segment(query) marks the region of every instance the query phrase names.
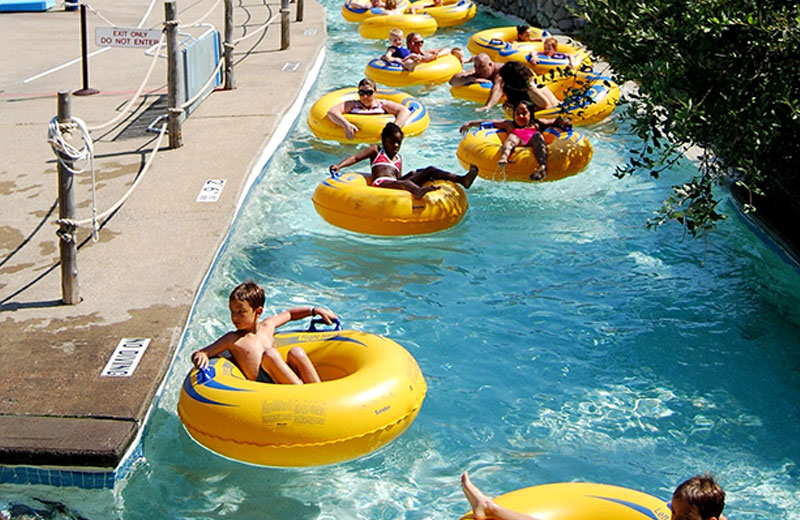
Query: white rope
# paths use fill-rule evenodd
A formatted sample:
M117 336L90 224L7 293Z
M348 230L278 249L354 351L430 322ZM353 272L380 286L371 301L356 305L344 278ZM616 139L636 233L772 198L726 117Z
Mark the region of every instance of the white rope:
M158 52L163 45L164 37L163 32L157 46L147 73L133 97L128 101L126 106L121 110L119 114L107 122L89 128L90 131L94 131L102 129L112 125L119 121L123 117L128 114L135 101L139 98L153 71L156 63L159 56Z
M103 14L98 11L90 4L86 2L82 2L90 11L101 19L105 22L113 27L122 27L122 25L116 24L108 19ZM147 10L136 27L141 28L145 21L149 16L157 0L151 0L150 4Z
M78 175L90 168L91 174L92 217L87 221L92 223L92 239L97 242L97 233L98 229L97 222L94 157L93 145L92 140L85 122L76 117L72 117L70 122L59 123L58 118L54 116L48 126L48 142L62 166L73 175ZM79 149L65 140L62 131L62 127L69 132L76 127L80 130L81 137L83 141L83 147ZM78 169L74 168L74 162L84 162L83 168Z
M259 34L262 29L266 29L268 25L270 25L281 13L276 13L264 24L255 29L252 33L242 37L234 40L233 43L236 44L249 38L257 34Z
M205 93L206 89L210 86L215 78L219 72L225 60L225 56L221 56L219 61L217 65L214 70L211 74L209 78L199 91L193 97L180 105L181 110L186 110L190 106Z
M183 26L178 27L183 28L192 27L198 25L204 20L211 14L212 14L219 4L220 0L217 0L215 4L202 16L197 20L194 23Z
M94 216L90 219L79 220L77 221L69 219L57 219L56 224L65 224L74 227L79 227L98 220L104 219L122 206L133 192L145 175L152 163L160 146L167 129L167 123L164 123L161 128L160 133L150 156L135 181L123 196L112 206L101 214Z
M84 3L89 10L98 17L109 25L113 27L118 27L120 26L112 22L98 11L90 4L88 3Z

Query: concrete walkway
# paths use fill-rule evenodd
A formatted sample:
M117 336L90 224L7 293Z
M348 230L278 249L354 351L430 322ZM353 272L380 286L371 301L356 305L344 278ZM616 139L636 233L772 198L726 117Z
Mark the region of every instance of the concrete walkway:
M235 90L213 92L184 122L182 148L169 151L166 137L153 164L127 202L102 225L98 242L91 241L89 228L78 230L78 262L81 304L62 305L57 228L57 169L54 155L46 140L48 123L57 113L57 90L78 90L82 85L80 62L58 69L80 55L80 14L58 8L42 13L0 14L0 28L6 44L0 47L3 72L0 82L0 223L0 465L114 468L136 438L176 349L198 289L231 224L240 197L264 147L319 64L326 38L324 10L315 0L305 0L304 22L295 22L295 3L291 13L291 48L280 52L280 15L265 31L236 45ZM157 135L144 129L165 108L166 60L160 59L133 114L110 129L93 133L95 144L98 212L112 206L133 183L153 148ZM90 57L90 87L101 90L99 95L72 98L72 113L93 127L114 117L142 82L152 59L140 49L112 48ZM99 50L93 43L96 26L160 28L164 18L164 3L147 1L92 0L91 6L104 16L88 13L89 52ZM101 372L122 338L150 338L150 345L131 377L101 377ZM280 11L280 2L256 0L234 8L235 38L251 33ZM77 219L91 217L89 173L76 177ZM180 24L191 24L212 8L214 0L178 3ZM195 202L207 178L227 181L218 202ZM221 1L206 21L223 33L224 5Z

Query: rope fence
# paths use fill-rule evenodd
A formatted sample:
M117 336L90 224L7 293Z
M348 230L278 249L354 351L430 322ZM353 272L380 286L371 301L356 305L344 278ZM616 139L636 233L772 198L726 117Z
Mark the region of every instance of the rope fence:
M62 3L66 10L81 8L82 59L84 66L84 88L72 94L67 90L58 91L58 115L49 122L47 140L57 160L59 193L58 198L59 217L52 222L58 226L59 248L61 271L62 301L66 304L80 303L77 275L77 229L90 225L92 241L97 241L100 228L128 201L153 165L166 135L169 135L169 149L182 146L180 125L189 108L208 93L219 73L225 75L225 89L233 89L233 49L243 42L255 36L264 36L271 25L281 16L281 51L289 47L288 0L281 0L281 10L277 14L264 0L264 6L267 11L267 21L252 30L243 24L241 37L234 39L233 0L225 0L224 27L224 39L215 40L223 51L203 85L193 93L185 93L180 71L180 51L190 40L199 41L207 35L195 37L185 29L210 25L204 21L216 12L222 0L216 0L202 16L190 24L180 24L177 18L177 0L151 0L135 28L141 30L158 1L164 5L165 17L158 42L145 50L145 55L152 56L144 76L133 95L123 103L117 114L107 121L89 126L82 119L72 116L70 95L87 95L99 92L88 87L88 61L86 27L86 12L91 13L111 28L126 28L114 22L96 7L80 0ZM92 133L117 125L137 112L136 106L153 74L160 57L167 59L168 107L166 113L156 118L148 127L148 131L163 119L152 149L130 185L122 196L103 212L98 211L95 148ZM91 197L91 217L75 219L74 176L90 173ZM302 0L297 0L297 21L302 21ZM99 49L94 54L110 50L112 45L98 45ZM199 82L195 74L186 82L195 85ZM118 45L127 46L125 42L114 42ZM211 26L219 38L221 33ZM207 61L200 66L206 70ZM190 99L180 102L188 94ZM25 80L31 81L42 75ZM164 46L167 52L162 56Z

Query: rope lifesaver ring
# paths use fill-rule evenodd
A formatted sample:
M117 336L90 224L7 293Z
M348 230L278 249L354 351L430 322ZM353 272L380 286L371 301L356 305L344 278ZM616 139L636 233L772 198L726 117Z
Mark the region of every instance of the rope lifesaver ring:
M457 149L457 157L462 166L466 168L471 164L478 165L480 177L491 180L530 181L529 175L540 166L530 147L518 147L512 152L505 170L505 176L499 169L497 163L500 157L500 149L507 135L506 131L495 128L490 124L485 124L480 128L468 131L461 140ZM593 149L587 138L573 130L563 130L552 127L546 129L543 133L548 150L547 169L547 176L544 181L558 180L576 174L584 169L589 163L593 153Z
M346 119L357 126L359 130L355 135L353 140L347 140L343 128L332 121L327 117L328 109L344 101L358 99L357 88L344 88L326 94L314 103L309 112L307 120L309 127L318 138L355 143L375 143L380 141L381 132L386 123L395 121L395 114L343 114ZM409 137L419 135L424 132L430 122L430 115L422 103L407 93L391 89L378 89L375 96L379 99L394 101L405 106L411 111L411 115L403 127L404 136Z
M460 222L468 207L466 195L461 186L447 181L432 181L441 188L428 193L421 199L416 199L409 191L369 186L363 174L350 172L338 174L321 181L315 190L312 198L316 211L328 222L338 227L361 233L377 235L407 235L431 233L449 228Z
M602 484L573 482L539 485L521 489L499 496L493 499L499 506L537 518L565 520L626 520L669 519L671 514L669 507L665 501L651 495L624 487ZM466 514L461 520L473 518L471 514Z
M562 103L553 108L538 111L533 115L538 119L553 119L559 116L569 120L575 125L587 125L601 121L613 112L619 100L620 94L619 88L610 77L599 75L593 72L578 71L573 74L556 74L537 77L537 83L551 90ZM476 80L462 86L451 87L450 91L454 97L484 104L488 100L493 82L486 80ZM575 91L585 91L578 97L571 97ZM512 113L507 109L505 117L512 118ZM562 102L568 97L570 98L566 105ZM500 102L506 100L504 95Z
M375 450L394 439L410 426L419 411L426 392L426 384L415 359L400 345L387 338L355 330L316 331L313 327L309 330L275 334L275 345L284 357L292 346L301 344L318 370L323 382L299 386L261 383L247 380L236 366L226 358L213 358L206 373L192 369L183 382L178 405L178 413L187 433L201 445L223 456L253 464L272 466L303 466L331 464L355 458Z
M370 17L384 14L386 9L378 7L371 7L370 2L365 2L357 0L346 0L342 8L341 12L346 21L359 23ZM401 11L405 11L410 5L410 0L399 0L397 8Z
M359 26L359 32L362 37L372 39L388 39L390 30L396 27L402 29L405 35L411 32L416 32L423 36L428 36L434 34L437 29L437 22L432 16L423 14L399 14L397 15L382 15L367 17Z
M410 4L409 9L414 9L417 14L421 13L430 15L434 17L439 27L450 27L460 25L469 21L476 15L477 7L472 0L445 0L444 5L440 6L434 6L431 0L420 0Z
M432 61L418 64L413 71L405 70L401 65L384 61L379 58L372 59L365 68L365 75L377 83L390 86L406 86L441 83L447 81L454 75L462 70L462 63L455 55L447 54Z
M527 42L517 42L516 26L489 29L477 32L469 39L467 47L471 54L486 53L494 62L503 63L510 61L519 61L528 65L537 74L545 74L551 71L569 66L569 60L565 57L550 57L539 55L537 64L533 64L528 57L533 53L539 53L543 51L543 41ZM584 66L591 66L591 60L587 51L579 47L563 43L558 43L559 52L565 55L571 55L573 64L577 68ZM533 27L539 38L544 38L551 35L547 32Z

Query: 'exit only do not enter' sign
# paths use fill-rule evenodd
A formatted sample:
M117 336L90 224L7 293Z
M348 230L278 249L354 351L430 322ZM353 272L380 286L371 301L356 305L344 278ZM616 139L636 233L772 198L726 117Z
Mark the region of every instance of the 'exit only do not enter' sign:
M95 30L95 44L104 47L110 46L115 47L123 47L148 48L158 44L162 33L162 29L149 29L116 27L97 27Z

